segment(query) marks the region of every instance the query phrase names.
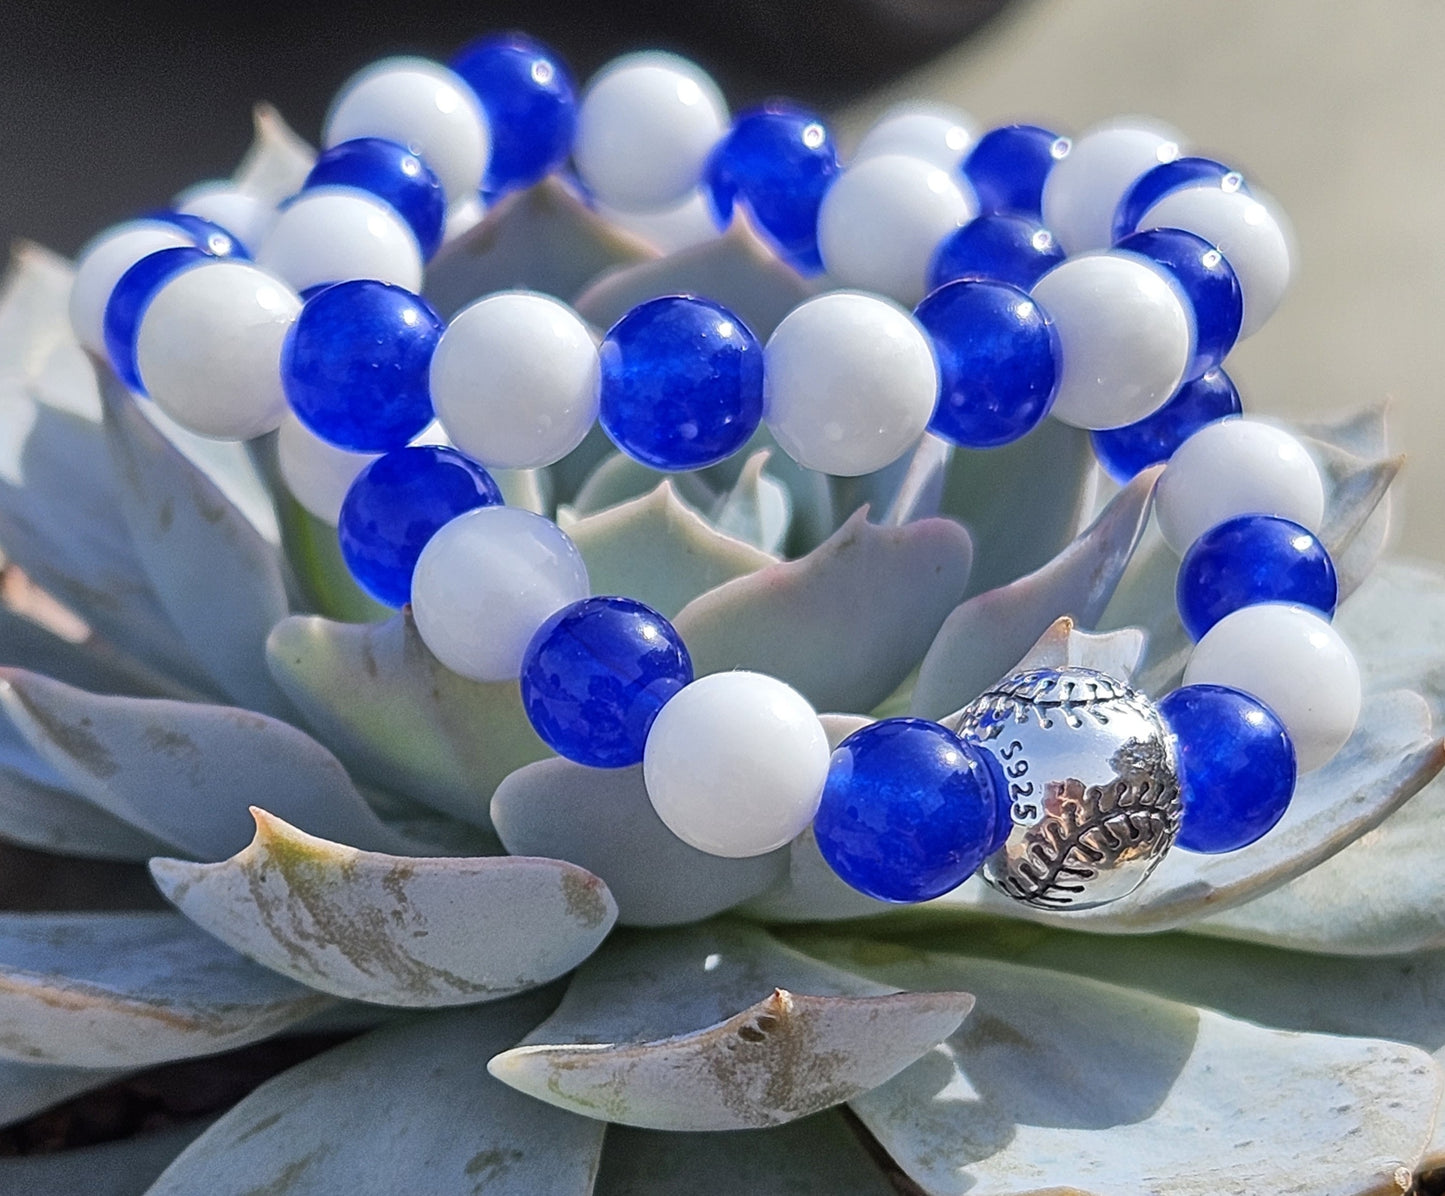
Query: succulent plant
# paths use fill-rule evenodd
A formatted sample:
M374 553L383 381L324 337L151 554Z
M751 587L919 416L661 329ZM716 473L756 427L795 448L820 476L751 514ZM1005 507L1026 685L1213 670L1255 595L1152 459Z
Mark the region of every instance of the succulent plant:
M1445 874L1434 828L1445 799L1434 719L1445 699L1445 583L1432 566L1381 561L1395 457L1378 408L1302 429L1327 481L1326 541L1349 597L1338 614L1368 682L1358 731L1336 759L1304 780L1283 823L1262 841L1225 857L1172 854L1137 893L1104 908L1064 914L1015 906L974 880L938 901L900 910L854 893L829 874L810 838L744 861L705 856L672 837L650 809L637 768L600 772L550 756L523 716L516 684L463 681L431 658L406 611L388 618L348 580L333 538L279 483L272 442L207 443L146 410L76 345L65 317L68 264L37 247L20 246L0 301L0 540L10 564L85 624L64 636L12 609L0 610L0 837L85 861L143 862L174 908L0 914L0 1114L10 1123L134 1070L328 1024L356 1036L270 1080L214 1122L64 1153L0 1160L0 1189L21 1191L558 1193L797 1192L1373 1193L1402 1190L1445 1159L1437 1122L1445 1044ZM553 512L584 554L596 592L632 594L676 620L700 673L753 666L788 681L822 710L833 741L882 714L948 715L1019 663L1096 666L1159 693L1177 680L1188 646L1171 598L1175 561L1148 520L1155 470L1104 494L1083 432L1052 422L1002 451L945 453L931 440L898 466L854 480L809 473L759 441L730 464L665 478L590 440L556 467L503 477L510 501ZM639 298L684 289L716 296L764 335L805 291L744 229L664 256L545 183L507 199L436 261L428 293L444 313L495 287L525 285L567 297L601 327ZM273 199L294 190L310 152L266 111L238 182Z

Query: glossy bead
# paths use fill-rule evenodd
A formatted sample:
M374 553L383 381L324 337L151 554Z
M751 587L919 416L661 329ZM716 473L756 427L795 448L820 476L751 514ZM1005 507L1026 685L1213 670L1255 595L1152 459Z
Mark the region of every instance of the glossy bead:
M469 511L443 526L424 548L412 579L412 607L419 633L431 652L451 671L478 681L512 681L519 676L527 647L539 628L557 611L589 595L587 570L573 542L551 521L518 507L492 506Z
M595 423L599 406L599 358L591 333L573 310L557 300L532 292L515 291L493 294L458 312L443 332L430 365L430 390L436 413L455 446L490 468L522 469L548 466L575 449Z
M766 346L764 418L782 450L807 468L842 476L856 476L878 470L898 459L914 445L925 430L938 393L938 377L932 349L922 329L909 313L878 296L835 290L809 300L794 308L775 329Z
M1016 441L1035 427L1050 412L1059 376L1059 345L1049 315L1021 289L1001 282L967 280L946 285L931 293L917 309L917 318L931 336L939 367L938 401L927 426L931 432L954 443L973 448L990 448Z
M428 383L432 355L443 330L441 320L424 300L401 288L366 279L332 285L310 297L286 345L282 366L285 391L295 413L313 432L341 448L361 452L382 452L404 446L431 421L433 414Z
M1041 201L1042 220L1070 255L1107 247L1113 242L1113 220L1120 201L1141 175L1160 164L1171 162L1179 156L1179 136L1163 126L1126 119L1106 122L1076 138L1051 171L1043 187Z
M419 245L409 226L388 203L352 186L309 189L284 204L258 251L257 263L285 280L298 292L315 286L354 279L374 279L417 292L422 281L422 259Z
M1329 618L1333 614L1338 596L1337 572L1327 551L1314 534L1297 523L1271 515L1241 515L1210 528L1193 543L1181 562L1176 581L1176 600L1181 620L1192 638L1198 640L1220 619L1242 607L1261 602L1285 602L1312 608Z
M1208 529L1235 516L1252 513L1277 515L1318 533L1324 516L1324 491L1320 473L1304 446L1287 432L1252 418L1218 420L1194 433L1174 452L1155 492L1155 510L1164 538L1180 557Z
M1242 404L1236 387L1222 369L1213 369L1180 387L1164 406L1142 420L1122 427L1091 432L1091 439L1096 458L1110 476L1122 485L1150 465L1168 461L1183 442L1206 424L1242 412Z
M929 265L940 243L976 214L974 199L949 173L919 159L893 154L870 158L844 170L825 195L819 211L818 236L820 253L826 270L838 284L883 294L910 307L917 304L927 290Z
M1234 611L1215 624L1195 646L1184 673L1184 685L1211 684L1239 689L1265 704L1281 720L1293 743L1300 772L1308 772L1330 761L1353 732L1362 702L1361 677L1353 654L1333 627L1317 612L1300 606L1281 604L1256 604Z
M103 326L107 356L117 376L133 391L144 393L135 358L136 334L146 307L162 285L180 272L209 260L209 255L194 246L161 249L141 259L127 270L117 283L106 306Z
M965 112L947 105L911 102L892 107L869 129L854 152L852 163L887 154L898 154L921 159L949 172L957 171L975 139L973 119Z
M1087 429L1112 428L1136 422L1161 408L1178 388L1192 352L1192 320L1181 297L1165 272L1132 254L1092 253L1068 259L1038 281L1032 293L1053 319L1060 343L1061 374L1052 414L1063 422Z
M235 257L247 261L251 255L235 234L215 221L192 214L172 209L164 209L147 214L147 219L174 226L187 235L198 249L211 256L220 257Z
M982 135L969 153L962 166L963 173L976 194L980 212L1017 214L1034 220L1040 219L1043 187L1056 161L1068 152L1071 142L1050 130L1029 124L1014 124L991 129Z
M277 214L273 204L241 190L228 180L211 180L188 188L175 197L172 203L175 210L213 222L234 235L252 258Z
M570 152L576 125L577 104L574 79L562 58L544 44L517 32L476 39L456 54L449 65L477 93L491 130L491 155L481 187L492 195L533 184L563 165Z
M277 432L277 466L289 492L311 515L332 526L337 526L347 492L362 470L378 458L378 454L355 453L338 447L319 437L297 419L293 413L288 412Z
M714 464L740 449L761 422L763 403L763 352L752 332L729 310L707 300L688 296L665 296L634 307L609 331L600 348L601 376L600 419L605 432L621 450L641 463L660 470L691 470Z
M193 246L192 238L177 227L152 220L136 220L115 226L99 234L83 247L77 259L69 300L69 312L72 328L81 344L96 354L107 354L104 325L105 311L113 290L124 274L142 258L164 249Z
M1125 194L1116 210L1113 228L1113 238L1116 242L1137 231L1141 219L1148 208L1166 195L1186 187L1204 183L1216 185L1225 190L1238 190L1244 187L1243 177L1222 163L1204 157L1186 156L1155 166L1139 176Z
M950 282L966 279L988 279L1006 283L1025 290L1030 289L1044 273L1065 259L1063 251L1043 226L1025 217L1006 214L989 214L976 217L955 231L940 244L931 261L928 284L930 291Z
M430 259L441 243L446 208L445 194L437 177L421 158L400 143L380 138L368 137L342 142L320 153L303 186L303 191L332 186L357 188L387 203L403 218L415 237L424 259Z
M775 244L781 256L803 272L816 275L822 267L817 240L818 212L824 195L840 170L836 148L823 120L812 111L784 101L774 101L738 116L707 162L705 185L718 223L725 227L731 220L735 202L744 204L760 231Z
M784 846L807 828L817 809L829 763L829 750L822 724L806 699L779 679L737 669L701 677L682 690L664 706L651 727L644 750L644 781L653 809L673 833L693 847L713 855L736 858L760 855Z
M1193 355L1185 370L1185 381L1192 381L1220 364L1232 348L1238 336L1242 315L1242 293L1233 270L1220 251L1204 239L1183 230L1166 228L1149 230L1127 236L1114 247L1117 252L1134 252L1168 271L1185 295L1194 326Z
M400 607L410 599L413 572L425 545L441 527L463 512L504 502L499 488L486 470L453 449L442 446L410 446L385 453L363 469L349 488L340 511L338 534L343 557L358 584L385 606Z
M693 679L693 666L684 644L668 620L650 607L631 598L606 596L583 599L553 614L530 641L521 670L522 703L530 722L543 741L564 757L594 768L620 768L642 763L647 732L664 704Z
M301 309L300 300L288 287L258 267L236 259L214 258L175 275L154 294L142 317L136 339L137 369L151 398L170 418L202 436L243 441L277 429L286 413L285 394L281 384L280 363L283 344Z
M589 83L579 106L573 156L581 179L600 200L617 208L655 209L679 202L701 181L708 156L727 129L728 106L712 80L699 66L675 55L661 52L643 52L621 56L604 67Z
M1269 708L1245 693L1218 685L1192 685L1173 690L1158 705L1175 739L1183 807L1177 846L1187 851L1213 853L1234 851L1259 839L1280 821L1293 795L1297 772L1294 747L1282 723Z
M869 724L843 740L833 752L813 830L824 861L851 887L877 900L914 903L935 898L955 888L979 868L994 840L999 818L1008 818L1008 802L995 784L996 771L989 767L984 753L937 723L915 718L892 718Z
M326 149L357 138L381 138L400 143L424 160L440 181L450 203L474 194L480 187L490 151L490 129L477 96L461 77L436 62L417 57L394 57L378 61L355 74L343 85L328 115L322 140Z

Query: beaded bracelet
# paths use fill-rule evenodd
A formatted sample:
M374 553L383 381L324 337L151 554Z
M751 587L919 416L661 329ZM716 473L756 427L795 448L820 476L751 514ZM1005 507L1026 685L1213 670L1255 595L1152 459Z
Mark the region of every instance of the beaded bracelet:
M1289 282L1288 238L1276 215L1222 162L1181 156L1173 136L1138 122L1106 124L1073 141L1034 125L1004 125L976 139L953 113L913 108L883 118L844 169L824 122L801 106L775 101L731 120L716 85L693 64L666 54L627 55L602 70L578 103L569 71L546 47L516 35L473 43L447 68L419 59L384 60L349 80L328 115L324 148L299 193L272 210L224 185L193 189L177 206L101 235L82 254L70 307L77 334L130 388L200 435L241 440L277 431L282 476L304 506L334 524L356 582L386 605L411 604L421 638L444 665L477 681L517 680L532 727L558 754L594 768L641 766L652 806L674 834L703 851L738 858L780 849L811 827L823 857L847 884L882 901L915 902L945 894L976 871L1009 897L1044 908L1084 909L1132 892L1174 843L1190 851L1231 851L1254 841L1282 817L1299 772L1327 762L1352 731L1361 699L1358 667L1329 622L1338 594L1333 564L1317 537L1325 506L1319 470L1289 434L1241 416L1238 392L1220 367L1235 340L1260 328ZM980 450L1014 442L1050 415L1090 431L1100 465L1118 481L1167 459L1155 502L1163 537L1182 555L1176 602L1195 645L1181 685L1156 705L1121 681L1082 667L1028 671L1002 681L944 723L897 717L868 724L832 750L809 702L778 679L739 670L696 678L685 644L664 616L629 597L592 595L581 555L554 522L506 504L489 470L544 468L575 450L596 423L625 455L663 472L706 468L738 452L761 426L801 467L848 477L884 469L929 436ZM581 195L627 221L698 201L719 228L741 213L792 268L842 285L798 304L762 344L732 311L699 295L663 295L633 307L600 339L560 300L520 290L484 296L444 323L421 296L424 263L489 201L567 167Z

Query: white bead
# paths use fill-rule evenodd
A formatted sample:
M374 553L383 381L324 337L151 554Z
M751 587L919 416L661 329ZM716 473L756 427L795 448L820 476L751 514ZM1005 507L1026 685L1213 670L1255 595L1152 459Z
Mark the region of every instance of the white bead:
M766 343L764 419L783 451L805 467L834 475L854 476L880 469L901 457L923 434L938 399L938 374L930 342L911 314L886 299L857 292L835 291L812 298L790 311Z
M104 357L107 353L104 338L104 313L112 292L125 272L143 257L163 249L195 245L194 240L174 226L155 221L137 220L117 225L96 236L83 248L77 262L69 300L70 321L77 338L83 346Z
M1098 125L1073 141L1068 153L1056 163L1048 175L1042 194L1043 223L1070 255L1112 245L1112 224L1117 207L1132 184L1149 169L1179 157L1179 134L1157 123L1131 118Z
M192 186L176 197L172 204L177 211L211 221L232 234L251 254L260 246L276 217L276 209L273 205L239 189L228 181L213 181Z
M258 264L288 282L298 292L316 285L354 279L375 279L419 292L424 271L420 250L411 229L387 204L354 188L323 187L303 192L282 209L255 257Z
M975 140L974 119L962 111L945 105L918 103L907 103L890 108L866 134L855 151L852 160L855 164L871 157L894 154L918 158L947 171L956 171Z
M462 310L450 322L437 345L430 368L430 388L436 414L456 448L489 468L510 469L539 468L553 463L577 447L598 418L600 370L597 348L586 325L568 306L547 296L519 290L490 295Z
M248 439L278 429L288 409L281 381L280 359L283 343L302 306L300 300L285 284L250 263L219 258L184 271L162 286L148 305L139 325L136 355L139 372L150 396L167 415L196 434L230 441Z
M1240 284L1243 300L1241 340L1257 331L1275 311L1287 290L1292 276L1291 234L1280 210L1256 196L1239 191L1227 191L1215 186L1189 187L1165 196L1145 213L1139 228L1174 227L1189 231L1216 245L1234 270Z
M445 67L422 57L393 57L376 62L351 77L338 94L327 118L323 139L326 149L353 138L378 137L401 143L423 159L439 179L449 201L457 201L478 191L490 156L490 132L487 119L474 92L461 77Z
M1215 624L1196 645L1184 673L1183 685L1212 684L1233 687L1252 695L1271 708L1284 725L1294 745L1299 772L1308 772L1328 762L1353 732L1362 702L1361 676L1354 656L1336 630L1316 611L1289 604L1270 603L1247 606L1228 615Z
M288 411L278 431L277 447L279 471L289 491L310 514L333 527L338 524L342 504L351 485L362 470L381 454L352 453L318 437Z
M592 79L580 102L573 151L578 173L600 201L616 208L650 210L680 202L699 182L708 155L728 127L728 105L708 74L688 60L662 52L642 52L616 58Z
M1205 531L1235 516L1256 513L1284 517L1318 533L1324 517L1324 488L1318 468L1300 441L1285 431L1248 418L1226 418L1203 427L1187 439L1172 456L1156 489L1155 508L1163 538L1181 557Z
M1105 429L1136 422L1161 407L1178 388L1192 351L1193 322L1190 310L1165 272L1134 254L1090 253L1068 259L1042 277L1031 292L1053 320L1059 340L1059 384L1051 414L1067 424L1090 429Z
M892 154L872 157L845 170L828 190L820 207L818 233L820 253L828 273L840 284L883 294L912 307L926 294L929 263L940 241L976 215L976 198L946 171L919 159Z
M514 680L519 675L526 646L542 623L556 611L589 595L588 575L581 557L569 538L550 520L517 507L498 506L473 509L446 523L425 545L412 577L412 609L420 636L432 653L451 671L478 681Z
M710 674L687 685L664 705L649 730L644 749L644 781L652 806L669 829L686 843L712 855L735 858L760 855L786 845L807 827L816 813L829 764L829 750L822 724L806 699L782 681L758 673L735 671Z

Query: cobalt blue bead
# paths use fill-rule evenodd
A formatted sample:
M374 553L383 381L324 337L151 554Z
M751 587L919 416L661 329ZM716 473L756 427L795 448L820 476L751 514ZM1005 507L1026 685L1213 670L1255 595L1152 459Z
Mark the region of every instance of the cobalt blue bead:
M453 449L445 446L411 446L388 452L370 464L351 485L344 500L337 528L342 555L357 583L382 604L399 608L409 601L412 574L420 554L432 535L457 515L478 507L501 505L504 499L495 481L483 467Z
M818 211L824 195L841 168L832 136L818 114L786 101L773 101L738 116L711 156L705 169L704 180L717 223L725 228L732 219L734 204L741 201L750 211L757 226L777 247L781 255L804 274L816 274L823 270L817 242Z
M1181 229L1161 228L1132 234L1118 242L1115 249L1136 253L1161 266L1175 278L1188 301L1194 317L1195 333L1192 358L1183 375L1184 381L1191 381L1221 364L1238 338L1243 312L1242 291L1234 271L1220 250L1199 236Z
M1293 795L1297 770L1294 746L1278 717L1266 706L1241 691L1217 685L1193 685L1176 689L1161 700L1158 709L1175 736L1182 805L1181 827L1175 844L1188 851L1214 853L1236 850L1258 840L1281 819Z
M423 160L402 144L385 139L367 137L343 142L321 152L303 185L303 190L326 186L344 186L357 188L377 197L392 207L410 227L416 238L423 257L429 260L440 246L444 227L446 200L440 181Z
M813 829L818 847L832 870L852 888L885 902L916 902L932 899L957 887L979 867L994 844L1001 805L994 774L978 749L936 722L912 718L892 718L870 724L846 738L833 753Z
M1185 554L1176 577L1176 602L1183 626L1196 641L1225 616L1241 608L1258 603L1281 602L1307 606L1331 618L1338 598L1336 570L1328 553L1315 534L1295 522L1272 515L1245 514L1215 525L1198 538Z
M535 183L561 165L569 156L575 131L577 103L574 79L563 60L549 47L518 32L481 38L466 45L449 64L473 89L486 113L491 133L491 154L483 183L484 192L496 194Z
M430 362L444 325L426 301L395 285L364 279L337 283L312 294L288 335L282 354L282 376L286 396L299 419L324 440L354 452L383 452L407 445L433 418L429 387Z
M183 270L207 261L213 256L198 248L174 247L148 254L129 268L116 283L107 302L103 319L103 332L108 357L117 376L134 392L144 394L145 390L139 375L136 359L136 342L142 317L151 300L164 284Z
M996 447L1020 438L1035 427L1048 412L1057 390L1059 346L1053 323L1040 306L1019 288L1000 282L967 280L946 284L928 295L914 313L931 337L939 369L939 397L928 430L959 445L974 448Z
M1207 183L1216 183L1229 190L1243 189L1243 179L1229 167L1215 160L1201 157L1183 157L1151 168L1139 177L1125 194L1116 210L1112 231L1113 240L1117 241L1135 231L1148 209L1165 196L1184 187Z
M1027 291L1046 272L1067 256L1049 231L1033 220L1015 215L997 213L978 216L945 238L936 251L930 267L929 288L934 289L953 281L968 279L987 279L1005 282Z
M1048 175L1059 156L1060 142L1065 153L1068 143L1052 131L1034 125L1016 124L988 130L977 142L964 161L962 171L978 197L980 213L1006 212L1039 219L1041 210L1041 194Z
M761 423L763 400L763 354L755 336L732 312L708 300L691 296L664 296L636 306L611 328L600 347L601 371L600 421L607 434L624 453L657 470L692 470L715 464L741 448Z
M556 612L536 632L525 653L520 677L523 706L536 733L561 756L595 768L621 768L641 763L648 731L663 705L693 679L693 664L681 639L669 621L653 608L628 597L601 596L583 599Z
M1237 389L1222 369L1213 369L1191 382L1186 383L1159 409L1139 422L1119 428L1092 432L1091 439L1096 458L1112 478L1122 484L1149 466L1167 461L1184 441L1197 430L1217 419L1240 414L1242 406Z
M212 256L237 258L248 261L251 255L248 248L230 231L211 221L192 215L168 209L149 212L143 219L169 224L190 236L198 248Z

